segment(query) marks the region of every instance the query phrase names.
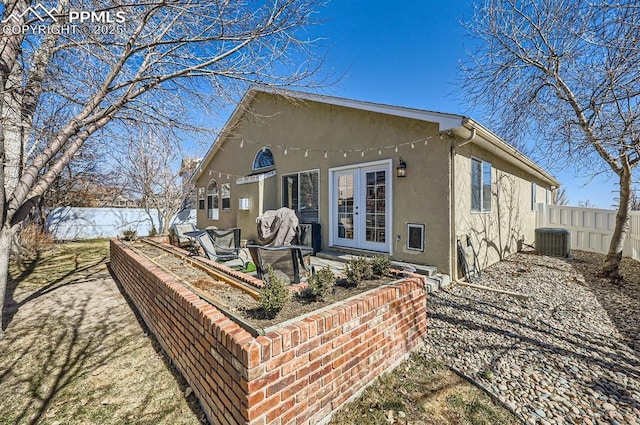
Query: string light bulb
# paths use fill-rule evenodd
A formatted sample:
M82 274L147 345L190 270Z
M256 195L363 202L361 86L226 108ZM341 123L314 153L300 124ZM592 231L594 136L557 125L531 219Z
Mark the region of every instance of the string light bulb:
M411 148L414 149L415 147L415 146L414 142L411 142Z
M398 147L399 146L395 145L395 150L396 154L398 151Z
M221 178L221 172L218 172L218 178Z
M381 147L378 151L378 155L381 155L382 154L382 150Z
M362 150L361 155L361 157L364 157L365 155L365 150Z
M304 156L307 157L308 157L308 149L305 149L305 151Z
M263 145L262 150L263 154L266 150L266 146Z
M347 157L347 153L345 149L343 152L343 157L346 158Z
M285 145L284 152L285 157L288 153L288 149Z
M240 148L243 148L244 146L244 140L242 139L240 143Z
M326 159L328 156L326 149L324 152L324 158Z

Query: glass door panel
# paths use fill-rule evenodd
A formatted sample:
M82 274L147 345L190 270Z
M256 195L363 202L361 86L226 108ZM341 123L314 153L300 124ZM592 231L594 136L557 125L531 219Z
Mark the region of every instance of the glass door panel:
M356 187L358 176L354 170L336 173L334 178L335 196L335 215L336 219L334 224L336 233L337 243L341 245L355 247L357 246L356 233L356 225L357 215L356 200L357 194Z
M365 230L364 235L364 240L361 244L361 248L380 250L385 249L387 240L386 223L386 188L387 180L386 171L377 167L370 167L371 170L363 169L364 178L362 179L367 183L364 189L365 199L365 207L366 219L363 225Z
M356 167L346 170L336 171L333 175L333 198L332 215L333 219L332 240L335 245L384 252L389 252L389 199L390 193L388 189L389 179L388 165L383 164L366 167Z

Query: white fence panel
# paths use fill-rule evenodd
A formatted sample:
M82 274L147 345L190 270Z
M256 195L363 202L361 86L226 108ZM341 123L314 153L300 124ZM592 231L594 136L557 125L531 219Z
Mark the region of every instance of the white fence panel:
M142 236L148 235L154 225L158 230L161 217L157 210L148 210L137 208L95 208L61 207L50 210L46 225L47 229L57 240L69 240L103 238L113 238L121 236L125 230L135 230L137 235ZM171 223L188 221L195 222L195 210L185 210L173 217Z
M537 223L538 227L546 227L563 228L569 230L571 234L571 249L582 250L607 254L615 226L616 214L615 210L549 205L539 203L538 208ZM640 261L640 212L631 212L630 227L625 244L623 255Z

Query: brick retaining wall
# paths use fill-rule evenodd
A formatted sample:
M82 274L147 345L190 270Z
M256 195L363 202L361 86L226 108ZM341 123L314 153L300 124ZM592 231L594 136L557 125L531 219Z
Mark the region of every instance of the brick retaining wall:
M116 240L111 240L111 268L137 307L145 321L193 389L210 421L217 424L314 424L320 422L386 370L395 365L411 351L420 345L426 333L426 296L421 276L411 277L366 293L267 331L266 335L255 338L175 279Z

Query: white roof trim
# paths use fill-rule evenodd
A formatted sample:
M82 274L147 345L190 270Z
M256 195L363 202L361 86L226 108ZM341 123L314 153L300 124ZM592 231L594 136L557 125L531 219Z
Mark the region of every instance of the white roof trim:
M266 180L268 178L272 177L276 175L276 170L272 170L270 171L265 173L254 175L243 177L236 179L236 184L238 185L252 183Z
M230 129L243 113L246 106L250 104L256 94L262 92L295 99L311 101L411 119L435 123L439 124L439 132L454 130L457 134L461 129L478 128L483 134L483 139L499 149L518 167L532 171L539 177L553 185L559 186L559 182L552 176L538 165L487 129L470 118L459 115L394 106L329 96L261 86L253 86L247 90L218 136L192 175L191 181L195 182L199 177L226 138ZM249 183L274 176L276 170L266 173L237 179L237 184ZM481 143L478 139L472 143Z

